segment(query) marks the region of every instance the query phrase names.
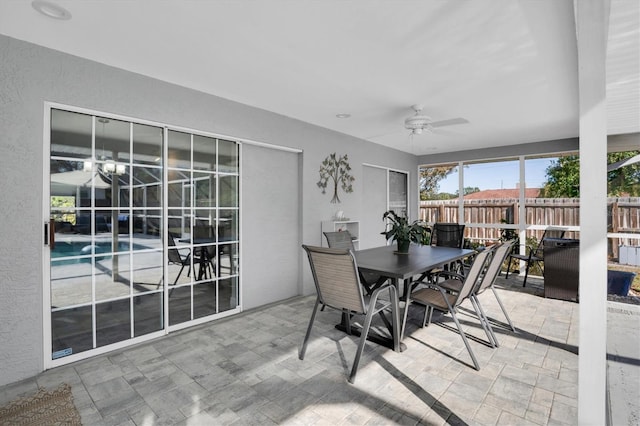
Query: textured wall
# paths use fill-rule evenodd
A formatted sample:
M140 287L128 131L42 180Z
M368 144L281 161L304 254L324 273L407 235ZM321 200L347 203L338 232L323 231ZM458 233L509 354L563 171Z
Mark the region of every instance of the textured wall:
M2 217L0 231L3 241L0 251L0 386L39 373L43 367L43 294L43 238L42 231L43 165L46 161L43 143L43 115L45 101L54 102L231 136L302 149L298 174L299 235L295 248L287 248L298 257L279 259L280 279L269 276L272 297L286 297L313 292L313 284L298 243L320 244L320 221L329 219L336 210L343 210L347 216L356 219L369 207L362 195L362 163L371 163L414 172L417 164L415 157L279 115L27 43L0 35L0 194ZM355 175L354 193L341 196L343 203L337 206L329 203L331 195L321 193L316 186L320 162L331 152L348 155ZM243 209L245 261L243 265L248 278L265 268L263 263L258 263L255 271L249 260L253 249L269 247L269 235L259 233L247 238L247 229L265 220L259 209ZM287 186L267 186L272 193L266 198L282 201L293 194L294 189ZM280 207L289 215L289 203L269 205L270 215L277 214ZM245 298L253 306L261 299L245 293ZM411 204L417 206L417 191L412 191ZM417 178L412 173L411 188L417 188ZM257 282L245 282L246 287L256 286ZM259 188L259 180L252 183ZM280 161L279 154L273 160Z

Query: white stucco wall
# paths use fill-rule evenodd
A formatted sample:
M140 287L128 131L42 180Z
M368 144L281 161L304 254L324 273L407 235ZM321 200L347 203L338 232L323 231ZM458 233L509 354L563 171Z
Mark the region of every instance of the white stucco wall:
M417 162L413 156L279 115L6 37L0 36L0 198L2 217L0 231L3 241L0 248L0 385L13 382L36 374L43 370L43 308L42 304L43 272L43 165L46 161L43 144L43 120L44 102L49 101L241 138L300 149L304 152L296 156L298 164L297 199L289 200L295 190L290 182L280 187L266 184L267 192L260 192L260 181L246 169L248 181L247 196L253 193L275 202L267 207L270 216L278 215L280 209L289 214L290 204L298 203L298 231L296 247L288 246L278 260L279 274L266 276L268 295L259 293L257 279L269 259L252 262L251 258L270 245L270 235L256 232L264 218L260 210L252 207L252 201L244 199L243 213L243 274L250 279L244 282L246 307L314 291L308 267L298 243L320 244L320 221L329 219L336 210L343 210L347 216L357 220L370 207L363 195L363 162L404 170L416 170ZM330 204L331 195L321 193L316 185L320 162L331 152L348 154L355 178L353 194L341 194L342 205ZM417 178L412 174L410 204L417 206ZM273 154L264 160L292 162L290 157ZM245 166L254 167L252 155ZM248 148L247 154L256 153L255 148ZM288 233L285 240L291 241L295 238ZM288 259L295 252L297 257Z

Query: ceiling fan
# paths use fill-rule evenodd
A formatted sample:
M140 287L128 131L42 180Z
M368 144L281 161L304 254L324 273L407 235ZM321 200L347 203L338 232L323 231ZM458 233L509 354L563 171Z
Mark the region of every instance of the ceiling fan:
M424 133L422 131L433 132L433 129L446 126L469 123L469 121L461 117L433 122L430 116L420 114L424 106L420 104L416 104L411 107L415 112L415 114L405 119L404 124L405 128L411 131L410 135L418 135Z

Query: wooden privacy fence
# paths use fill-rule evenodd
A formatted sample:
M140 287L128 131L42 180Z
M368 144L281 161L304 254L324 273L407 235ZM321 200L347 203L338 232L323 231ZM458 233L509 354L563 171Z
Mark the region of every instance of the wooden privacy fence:
M529 225L568 226L579 226L579 199L573 198L526 198L525 203L525 223ZM520 222L518 199L487 199L485 200L464 200L463 206L464 212L464 224L516 224ZM607 204L608 220L608 232L617 233L640 233L640 197L626 197L622 198L608 198ZM452 200L440 200L420 201L420 207L419 218L429 223L442 222L459 222L458 199ZM478 242L497 241L500 237L501 229L480 227L468 227L465 231L465 237ZM610 244L610 254L616 258L618 254L618 245L638 245L638 241L629 239L611 239ZM539 240L542 236L543 230L538 230L527 233ZM569 232L567 238L579 238L578 232Z

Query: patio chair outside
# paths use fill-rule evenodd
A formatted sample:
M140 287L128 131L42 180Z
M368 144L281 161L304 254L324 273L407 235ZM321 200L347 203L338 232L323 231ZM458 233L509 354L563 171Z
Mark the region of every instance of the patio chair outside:
M420 304L425 305L425 310L422 327L430 323L433 309L446 313L450 313L462 339L470 355L476 370L480 369L478 362L474 354L456 315L458 306L471 295L483 271L491 253L491 250L485 250L476 255L472 264L466 277L451 272L443 271L442 273L450 276L449 280L462 280L463 283L458 292L453 293L447 290L442 283L426 282L427 287L418 290L408 295L404 316L401 336L403 336L406 326L407 314L412 301ZM484 316L478 311L474 302L473 307L488 338L493 347L493 337L487 327Z
M191 264L190 253L185 256L182 255L176 247L175 241L173 235L170 233L168 233L168 264L172 264L181 266L181 267L175 280L172 285L176 285L185 267L188 267L188 276L191 269Z
M431 241L432 245L446 247L459 248L463 248L464 244L464 235L465 225L456 223L446 223L436 222L433 227ZM449 265L445 265L445 270L452 271L464 275L465 271L463 260L459 260ZM434 272L439 272L439 270Z
M369 331L373 315L385 310L391 310L392 318L392 334L394 350L399 351L400 325L398 310L398 297L396 287L390 284L386 284L375 290L371 296L364 296L361 287L355 258L350 250L318 247L303 245L308 257L317 292L317 297L302 346L299 352L299 359L303 360L319 304L342 311L347 319L347 333L350 333L350 323L348 319L353 315L364 315L365 319L362 327L360 339L351 371L348 381L354 383L359 363ZM380 300L379 296L384 290L389 292L389 300Z
M525 276L523 283L523 287L525 287L531 265L537 262L540 265L544 260L543 247L544 249L544 240L547 238L563 238L565 231L564 229L552 228L547 228L544 232L542 237L535 248L527 246L525 254L516 253L512 251L509 256L506 277L508 280L511 262L512 259L517 259L526 262Z
M438 246L459 248L463 248L464 240L464 234L465 226L464 224L450 223L435 223L433 227L432 238L432 244Z

